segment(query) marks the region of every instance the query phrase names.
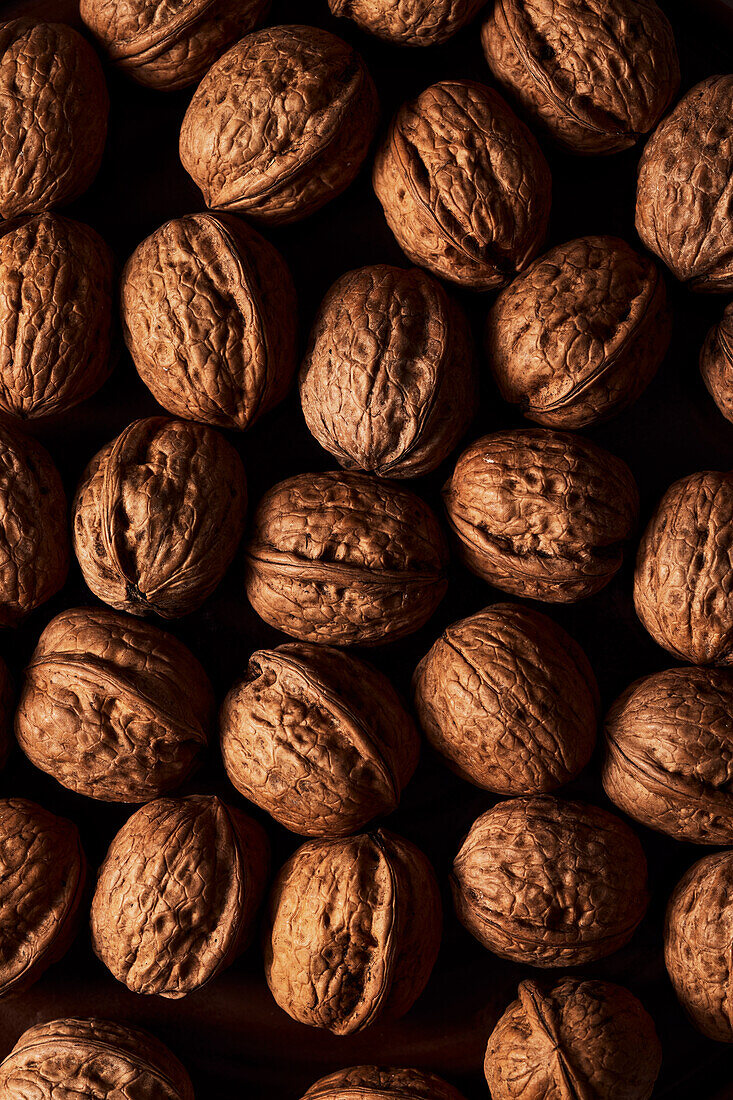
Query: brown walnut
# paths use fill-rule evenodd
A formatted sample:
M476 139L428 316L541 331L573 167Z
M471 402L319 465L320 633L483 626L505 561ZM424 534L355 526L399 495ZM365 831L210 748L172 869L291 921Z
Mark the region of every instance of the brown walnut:
M720 321L708 331L700 356L700 369L704 383L720 411L728 421L733 422L733 303L729 303L722 315Z
M352 1098L362 1100L464 1100L462 1094L450 1084L435 1074L412 1068L383 1067L372 1065L358 1065L334 1072L316 1081L300 1100L346 1100Z
M365 157L376 126L378 110L376 90L360 56L347 43L325 31L311 26L276 26L247 35L212 66L198 88L185 115L180 135L181 163L203 193L207 207L240 212L251 218L274 224L293 222L309 215L346 189L354 180Z
M395 44L412 47L437 45L445 42L472 20L477 13L485 4L487 0L395 0L328 0L330 9L334 15L350 18L362 29Z

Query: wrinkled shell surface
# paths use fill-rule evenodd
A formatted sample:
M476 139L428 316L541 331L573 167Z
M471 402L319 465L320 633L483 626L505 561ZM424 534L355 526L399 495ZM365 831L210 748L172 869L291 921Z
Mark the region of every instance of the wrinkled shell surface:
M727 420L733 422L733 302L726 307L719 322L709 330L700 355L700 368L704 383L720 411Z
M301 1100L343 1100L347 1097L359 1097L363 1100L464 1100L461 1093L437 1075L412 1068L381 1067L373 1065L360 1065L337 1071L318 1080L305 1093Z
M487 0L329 0L329 8L334 15L350 18L361 28L385 40L406 46L428 46L444 43L471 20L484 5Z

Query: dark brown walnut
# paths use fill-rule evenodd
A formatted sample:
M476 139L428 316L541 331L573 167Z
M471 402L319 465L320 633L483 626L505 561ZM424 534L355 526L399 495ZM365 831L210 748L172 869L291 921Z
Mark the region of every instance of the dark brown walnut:
M400 108L376 157L372 182L390 228L409 259L441 277L480 291L505 285L535 257L545 237L551 202L551 179L548 166L534 137L495 91L474 81L446 81L435 84Z
M221 749L228 777L240 792L290 830L306 836L342 836L359 830L375 816L392 813L417 764L420 743L413 723L387 678L370 665L330 647L291 643L272 650L259 650L251 656L245 675L229 692L220 711Z
M181 784L196 768L205 745L213 714L213 693L205 672L189 650L172 636L144 622L108 610L80 608L60 613L45 629L25 671L15 721L17 742L33 764L73 791L106 801L147 802Z
M255 611L271 625L301 640L343 645L382 645L417 630L430 618L446 591L447 547L434 513L413 493L362 474L346 473L299 474L272 487L258 505L247 550L246 590Z
M395 478L416 477L431 471L449 454L465 430L475 410L476 396L473 346L466 317L437 281L420 270L374 265L344 274L330 289L315 320L300 377L300 393L305 420L314 437L343 467Z
M486 330L486 351L496 381L503 398L519 407L530 420L552 427L579 428L610 417L635 401L654 376L665 355L671 335L671 318L667 309L664 282L656 266L616 237L593 236L574 240L550 250L500 294L490 312Z
M222 972L249 945L267 877L269 850L264 832L254 820L212 796L194 795L181 799L160 799L143 807L132 816L114 838L99 873L91 911L92 943L96 954L118 980L134 992L176 999L195 991Z
M542 968L582 965L605 957L627 944L644 915L648 901L646 859L637 837L621 819L593 805L564 801L545 795L501 802L479 817L470 829L455 860L451 883L458 918L480 943L499 956Z
M244 213L254 219L274 224L292 222L308 216L346 189L354 180L365 157L376 126L378 109L376 89L360 56L348 44L324 30L309 26L276 26L246 36L213 65L200 84L185 115L180 135L181 163L203 193L207 207Z
M383 1067L372 1065L358 1065L334 1072L316 1081L303 1096L301 1100L464 1100L462 1094L446 1081L434 1074L412 1068Z
M361 28L385 40L404 46L430 46L444 43L465 25L469 23L484 5L487 0L395 0L329 0L329 8L334 15L350 18Z
M310 841L303 844L283 866L272 888L264 946L266 980L278 1005L295 1020L342 1036L360 1031L379 1018L393 1019L406 1013L426 986L439 950L442 922L438 884L428 860L412 843L390 832L379 830L350 838Z
M504 431L482 437L461 454L443 493L448 520L457 538L459 553L469 569L496 587L511 594L552 602L570 602L595 594L611 580L622 564L624 546L635 527L638 509L638 491L631 472L623 461L587 440L571 434L537 429Z
M73 503L74 548L85 579L94 594L116 609L139 615L155 613L164 618L176 618L197 609L214 590L231 562L244 529L247 483L237 451L217 432L205 426L163 417L153 417L132 422L118 437L99 451L85 470Z
M700 369L704 383L720 411L728 421L733 422L733 302L725 309L719 322L710 329L706 337L700 356Z

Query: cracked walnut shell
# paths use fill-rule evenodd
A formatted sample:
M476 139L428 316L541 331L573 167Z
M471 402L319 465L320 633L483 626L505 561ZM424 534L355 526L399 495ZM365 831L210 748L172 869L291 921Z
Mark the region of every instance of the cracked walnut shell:
M412 1068L383 1067L374 1065L359 1065L340 1070L321 1078L312 1085L300 1100L345 1100L348 1096L362 1100L464 1100L462 1094L450 1084L435 1074Z
M708 331L700 356L700 369L705 385L723 416L729 421L733 423L733 303L729 303L723 312L720 321Z
M487 0L395 0L328 0L332 15L350 18L362 29L395 44L412 47L438 45L445 42L471 21Z

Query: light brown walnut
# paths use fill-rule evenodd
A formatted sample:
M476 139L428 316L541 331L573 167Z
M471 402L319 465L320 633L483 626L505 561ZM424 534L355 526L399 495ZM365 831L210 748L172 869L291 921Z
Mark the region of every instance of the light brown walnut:
M717 324L711 327L706 337L700 356L700 369L705 385L723 416L729 421L733 423L733 303L729 303Z
M373 1065L359 1065L336 1071L316 1081L303 1096L301 1100L350 1100L409 1100L464 1100L461 1093L447 1082L435 1074L411 1068L382 1067Z
M397 45L414 47L437 45L444 43L472 20L487 0L329 0L330 11L335 15L352 19L360 28Z

